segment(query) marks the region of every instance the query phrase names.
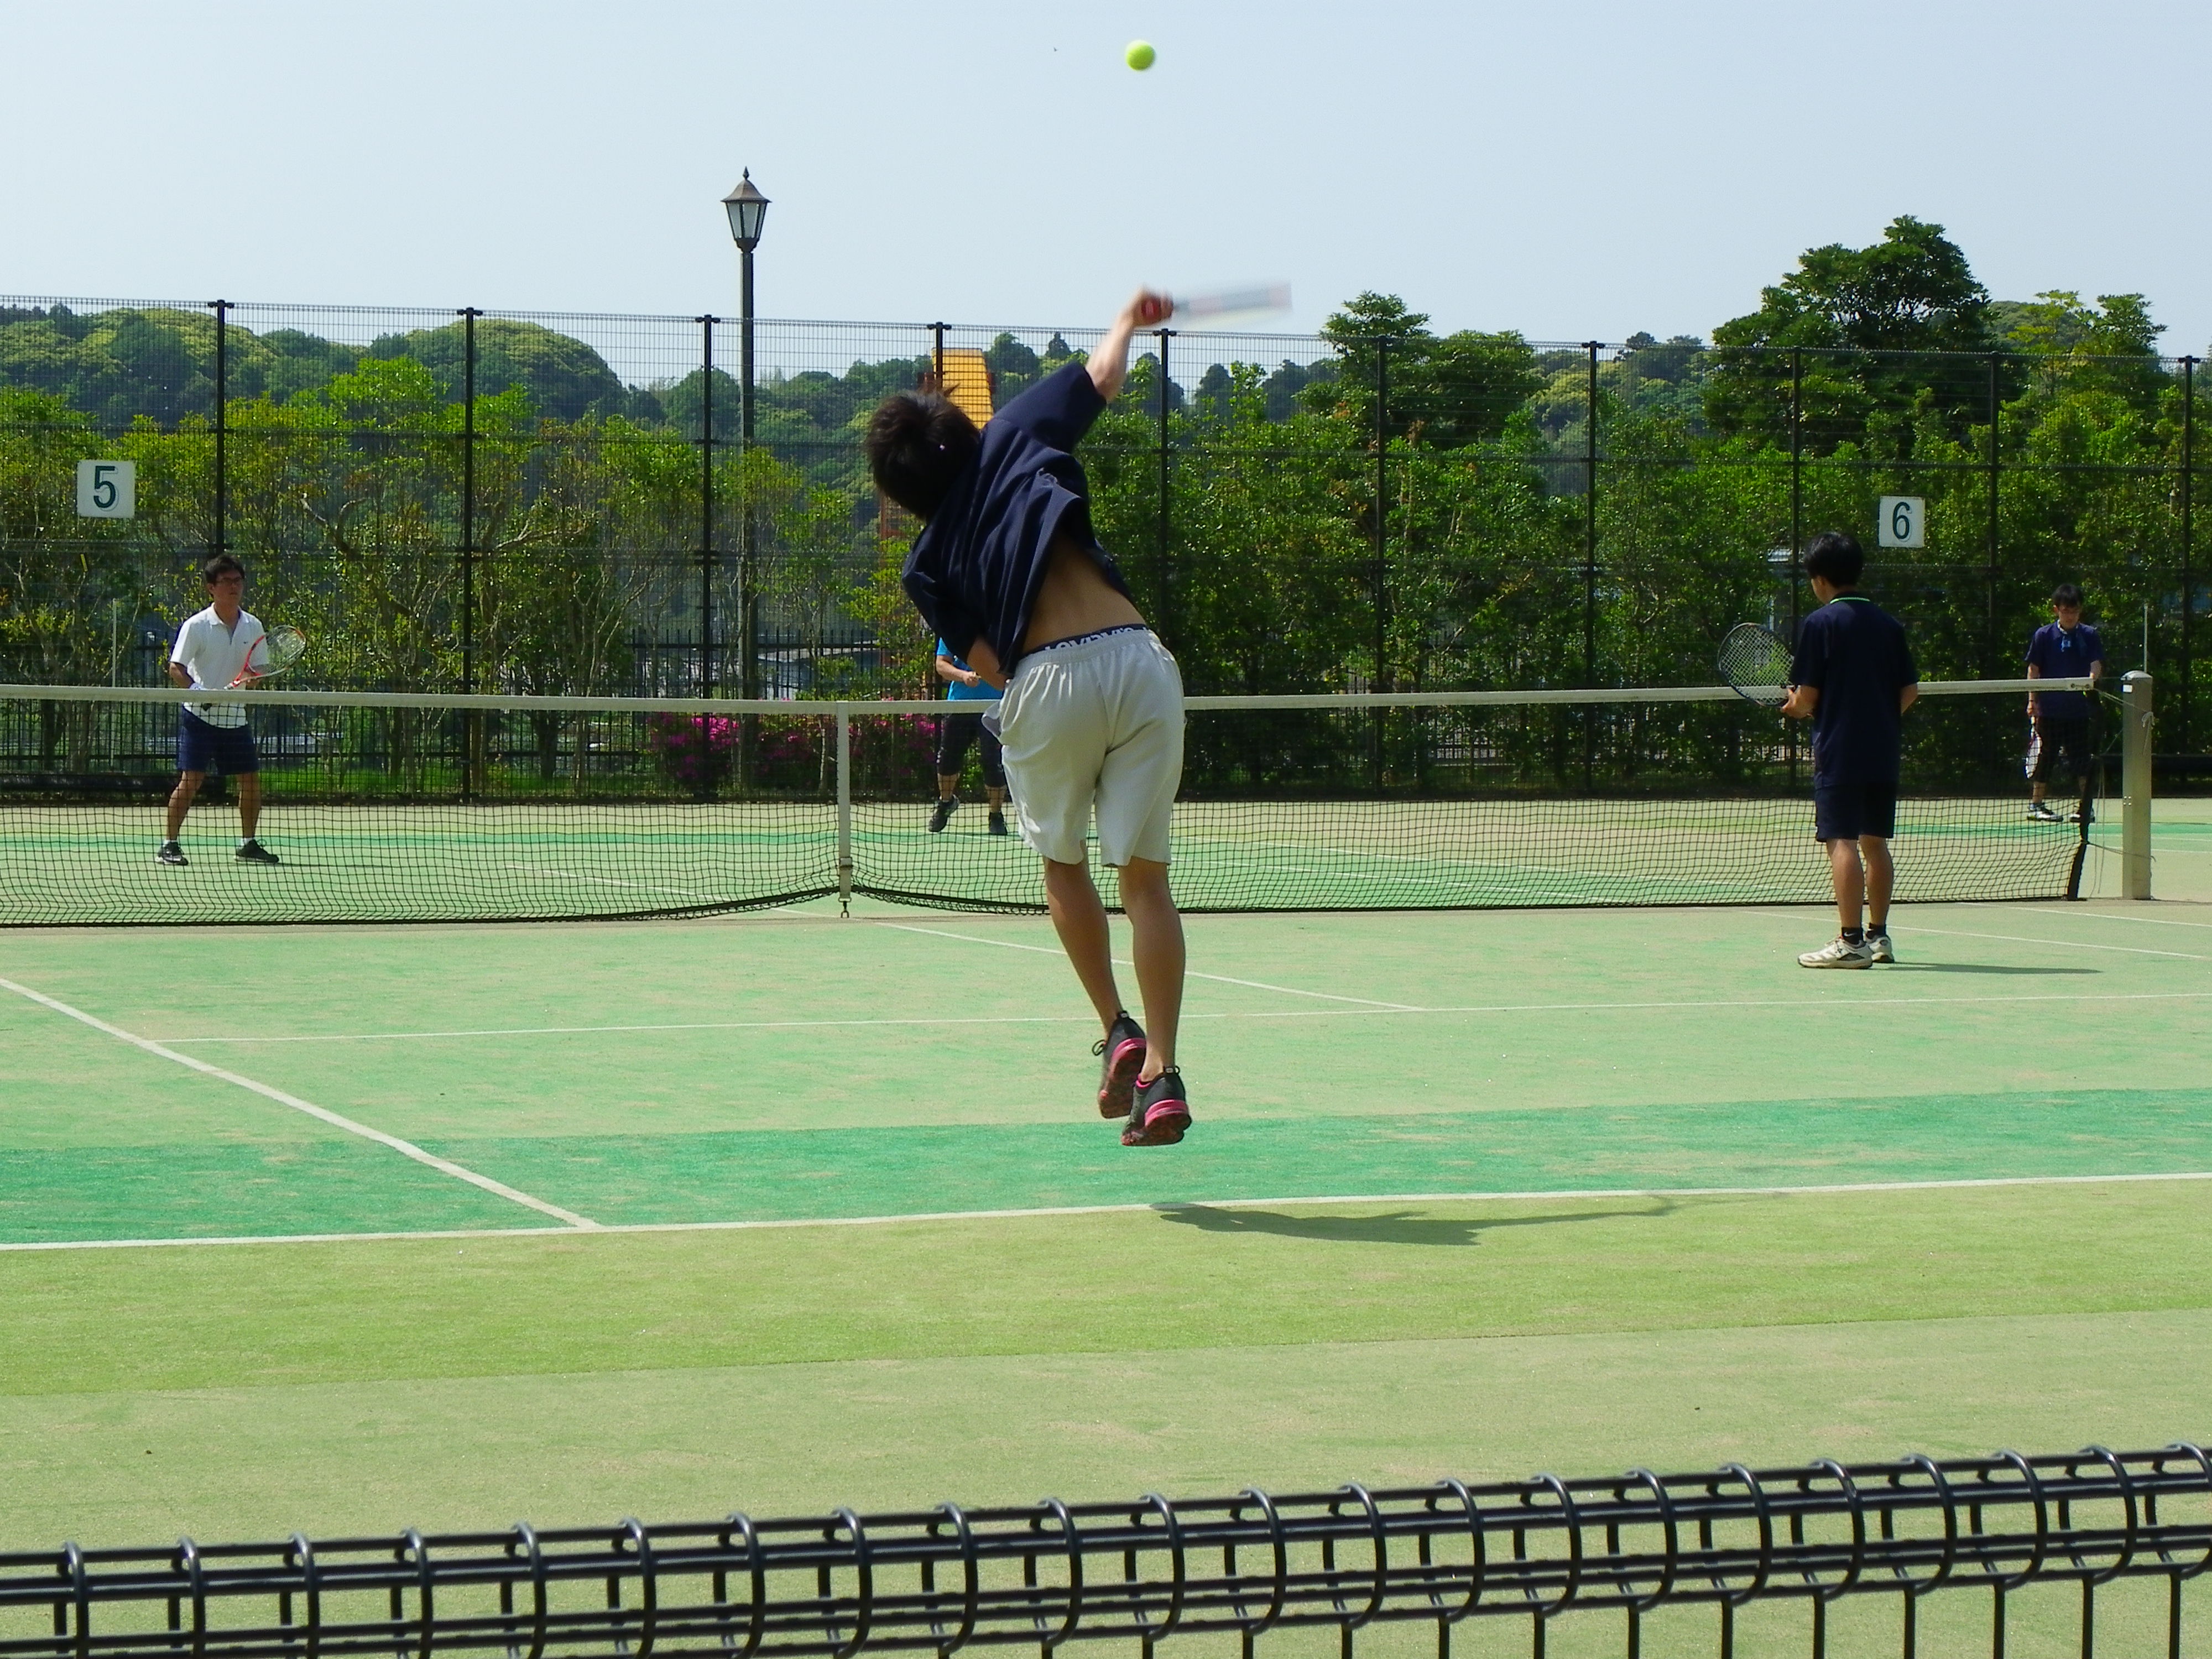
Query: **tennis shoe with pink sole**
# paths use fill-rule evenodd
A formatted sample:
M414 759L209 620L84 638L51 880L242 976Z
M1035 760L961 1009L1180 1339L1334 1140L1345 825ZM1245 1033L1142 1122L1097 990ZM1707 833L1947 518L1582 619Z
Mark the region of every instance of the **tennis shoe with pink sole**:
M1170 1067L1139 1087L1121 1139L1124 1146L1146 1146L1171 1145L1182 1141L1192 1121L1186 1091L1179 1072Z
M1137 1081L1146 1055L1146 1040L1143 1030L1126 1011L1118 1012L1106 1036L1091 1050L1103 1059L1097 1103L1101 1117L1109 1120L1125 1118L1130 1114Z

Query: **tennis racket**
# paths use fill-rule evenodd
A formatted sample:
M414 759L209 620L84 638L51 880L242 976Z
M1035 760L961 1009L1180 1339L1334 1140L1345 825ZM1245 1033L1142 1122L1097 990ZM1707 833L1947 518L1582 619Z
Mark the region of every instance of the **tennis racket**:
M1164 322L1170 317L1212 320L1232 317L1279 313L1291 308L1291 295L1289 284L1277 283L1178 296L1162 296L1166 305L1145 307L1141 319L1148 325Z
M282 625L264 634L247 650L245 666L228 689L238 689L252 684L293 665L305 652L307 642L306 637L297 628Z
M1745 699L1764 707L1779 707L1790 695L1792 653L1779 638L1767 628L1753 623L1742 623L1733 629L1724 640L1717 656L1717 671L1729 686Z

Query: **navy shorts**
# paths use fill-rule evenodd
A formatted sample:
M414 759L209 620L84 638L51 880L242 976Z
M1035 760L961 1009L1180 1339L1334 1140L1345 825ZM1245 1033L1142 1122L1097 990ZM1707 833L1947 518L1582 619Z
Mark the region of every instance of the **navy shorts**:
M1869 837L1889 839L1894 836L1897 788L1889 784L1846 784L1814 787L1815 836L1821 842Z
M2087 767L2091 755L2088 717L2045 716L2033 726L2026 767L2030 781L2047 782L2062 771L2067 775L2077 775Z
M939 719L935 772L941 777L957 777L963 772L970 744L978 746L986 786L998 790L1006 787L1000 741L982 726L983 708L978 707L973 714L948 714ZM985 699L964 700L981 704Z
M259 762L251 731L246 726L221 726L207 722L188 710L179 710L177 757L179 771L191 773L219 772L228 776L258 774Z

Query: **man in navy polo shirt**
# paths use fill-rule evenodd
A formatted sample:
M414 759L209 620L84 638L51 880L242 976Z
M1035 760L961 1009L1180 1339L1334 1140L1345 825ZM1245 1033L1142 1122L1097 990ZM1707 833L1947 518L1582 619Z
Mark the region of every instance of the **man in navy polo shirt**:
M2091 699L2081 691L2032 692L2028 698L2031 733L2026 765L2031 788L2030 818L2043 822L2061 823L2061 816L2045 802L2046 781L2063 767L2073 779L2085 779L2091 754ZM2059 583L2051 597L2056 620L2036 629L2028 647L2027 676L2030 678L2100 678L2106 658L2097 629L2082 623L2082 593L2075 583Z
M1828 851L1840 926L1838 939L1797 959L1808 968L1861 969L1895 960L1886 923L1895 877L1890 851L1901 761L1901 720L1918 696L1917 672L1902 626L1856 590L1865 562L1858 544L1846 533L1828 531L1813 538L1803 563L1820 605L1802 624L1791 675L1793 684L1781 713L1814 722L1815 834Z

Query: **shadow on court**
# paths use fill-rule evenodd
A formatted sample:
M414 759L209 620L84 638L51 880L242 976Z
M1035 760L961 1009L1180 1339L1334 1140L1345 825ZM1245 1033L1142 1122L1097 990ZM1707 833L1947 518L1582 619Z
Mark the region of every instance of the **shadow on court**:
M2011 965L1979 963L1902 962L1886 965L1881 971L1890 974L1919 972L1987 975L2011 976L2079 975L2100 974L2103 969L2084 967Z
M1211 1232L1259 1234L1331 1242L1371 1243L1431 1246L1469 1246L1477 1243L1482 1232L1502 1228L1626 1218L1660 1218L1674 1212L1674 1204L1660 1200L1643 1207L1479 1219L1471 1218L1431 1218L1403 1211L1373 1216L1298 1216L1259 1210L1216 1208L1202 1205L1158 1206L1157 1212L1162 1219Z

